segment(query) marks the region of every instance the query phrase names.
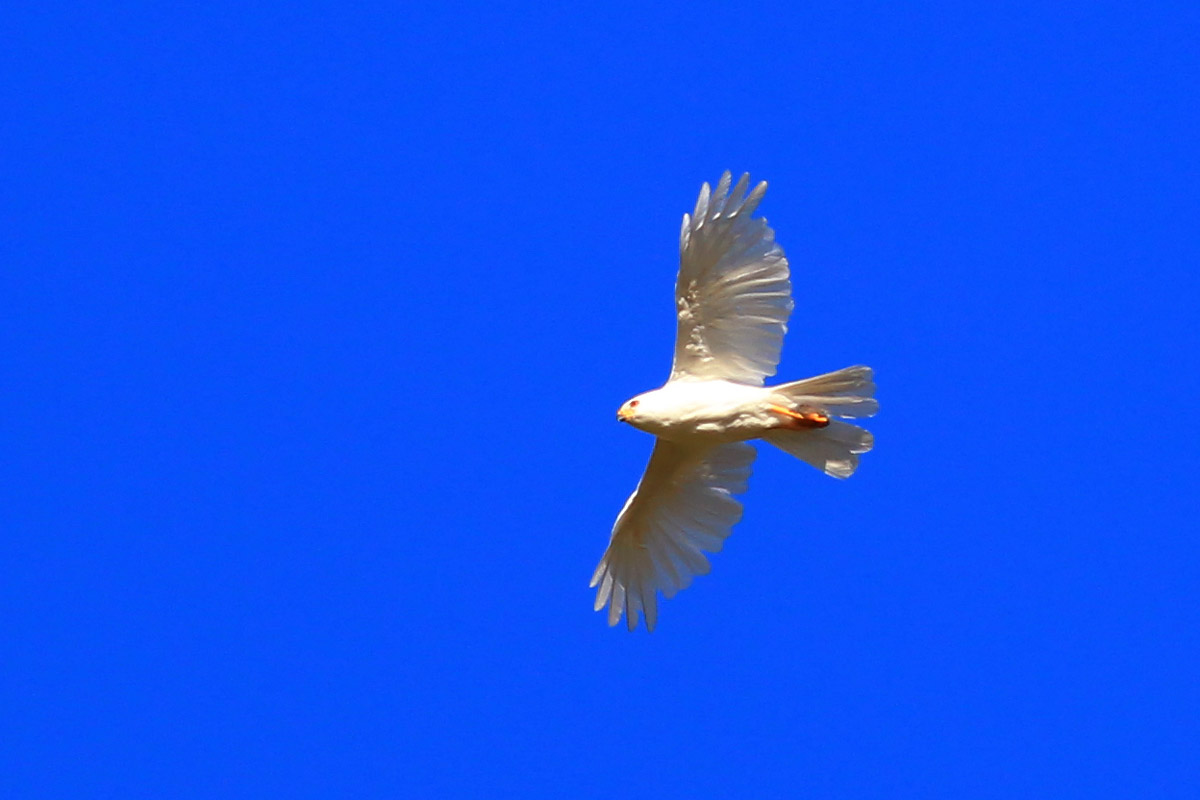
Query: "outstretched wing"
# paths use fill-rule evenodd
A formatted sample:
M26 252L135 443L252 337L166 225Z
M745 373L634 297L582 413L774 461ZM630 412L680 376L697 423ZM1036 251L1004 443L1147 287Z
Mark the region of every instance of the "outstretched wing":
M657 621L657 590L670 597L690 584L694 576L709 573L710 565L702 551L718 552L742 513L742 505L731 496L745 491L756 452L752 446L742 442L706 447L688 447L658 439L644 475L617 518L608 547L590 582L597 588L595 610L609 605L608 624L615 625L624 611L629 631L636 628L639 609L643 612L647 628L652 631Z
M767 184L762 182L746 195L750 175L744 174L730 193L731 173L723 174L714 192L704 183L692 215L684 214L680 242L680 266L676 290L678 325L672 379L722 379L760 386L765 376L774 375L792 303L788 263L765 219L751 217L766 192Z

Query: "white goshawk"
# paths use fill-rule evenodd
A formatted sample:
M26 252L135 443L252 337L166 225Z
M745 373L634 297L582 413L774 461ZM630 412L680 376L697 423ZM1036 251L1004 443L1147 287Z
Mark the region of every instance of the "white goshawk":
M853 474L860 455L873 447L871 433L835 418L869 417L877 411L871 368L856 366L805 380L766 387L762 381L775 373L792 304L788 262L765 219L752 216L768 187L764 181L750 191L747 173L731 188L731 173L725 172L714 190L704 183L693 213L683 217L676 295L678 322L673 369L665 386L629 399L617 412L618 419L657 436L654 448L642 479L617 518L607 550L593 576L596 611L608 605L608 623L615 626L624 612L629 630L635 630L640 610L650 631L657 621L657 591L669 598L711 568L704 552L718 552L743 510L733 495L745 492L756 452L747 440L762 439L837 478Z

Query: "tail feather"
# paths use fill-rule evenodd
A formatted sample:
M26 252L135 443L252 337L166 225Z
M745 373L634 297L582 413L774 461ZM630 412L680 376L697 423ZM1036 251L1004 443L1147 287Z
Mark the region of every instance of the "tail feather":
M879 405L873 396L876 389L871 368L859 365L818 376L773 387L772 391L780 401L793 406L812 406L824 409L831 415L846 418L869 417L877 413Z
M834 477L845 478L850 476L858 466L859 455L873 448L873 434L849 423L832 420L822 428L772 430L762 436L766 441ZM792 407L814 407L824 410L831 416L846 418L871 417L878 411L878 403L873 396L875 389L872 370L865 366L855 366L803 380L772 387L775 398Z
M767 432L763 437L767 442L834 477L847 478L857 469L860 454L867 452L873 447L873 436L870 432L849 423L834 420L824 428L804 430L779 429Z

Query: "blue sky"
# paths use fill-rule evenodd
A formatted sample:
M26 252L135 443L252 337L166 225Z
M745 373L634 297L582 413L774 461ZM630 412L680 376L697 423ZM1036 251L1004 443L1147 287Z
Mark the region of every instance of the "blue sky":
M1195 797L1200 788L1200 587L1196 423L1198 136L1195 4L664 4L144 4L59 4L9 13L0 61L0 261L2 654L0 788L9 797L613 797L1000 798ZM778 452L760 452L742 520L708 576L662 606L655 634L607 628L586 587L615 515L640 474L652 440L613 420L619 403L664 381L669 368L678 225L701 185L728 169L771 181L763 207L792 263L797 302L779 376L791 380L859 362L875 366L883 412L871 424L878 445L851 481L837 482Z

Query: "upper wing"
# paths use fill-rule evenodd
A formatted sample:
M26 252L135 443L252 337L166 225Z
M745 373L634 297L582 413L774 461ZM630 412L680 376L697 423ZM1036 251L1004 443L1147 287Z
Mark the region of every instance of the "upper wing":
M731 174L726 171L713 192L707 183L703 184L693 215L684 215L680 241L680 266L676 290L678 321L677 337L671 381L682 378L723 379L760 386L765 376L774 375L792 303L788 263L764 219L750 217L765 194L768 185L763 181L746 195L750 175L744 174L730 193Z
M658 439L642 479L617 518L608 547L591 580L591 587L598 587L594 609L609 605L608 625L615 625L624 610L629 631L636 628L639 608L643 612L648 630L654 630L657 616L656 590L669 597L689 585L694 576L708 573L710 566L702 551L717 552L742 514L742 505L730 495L745 492L756 452L752 446L741 442L708 447L688 447Z

